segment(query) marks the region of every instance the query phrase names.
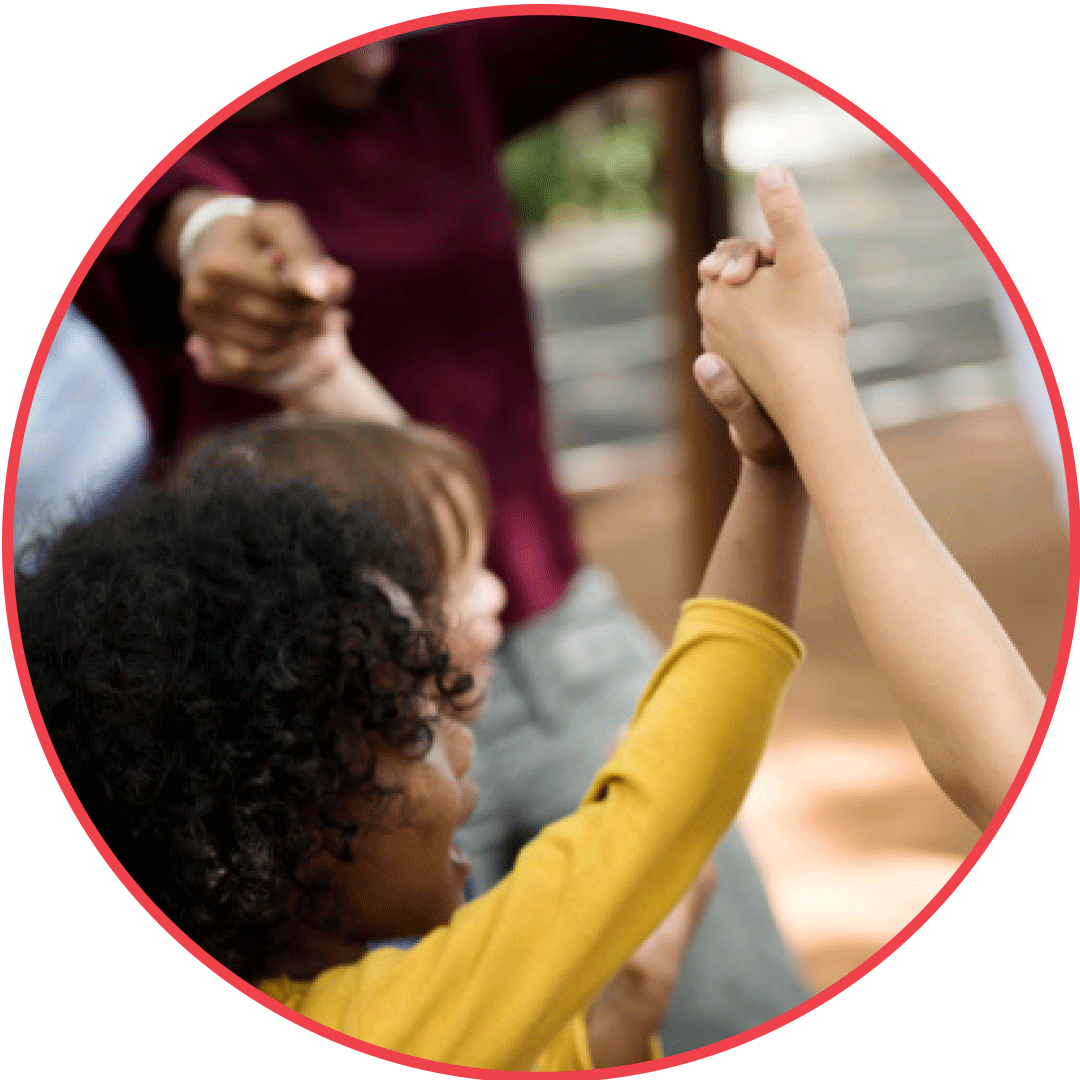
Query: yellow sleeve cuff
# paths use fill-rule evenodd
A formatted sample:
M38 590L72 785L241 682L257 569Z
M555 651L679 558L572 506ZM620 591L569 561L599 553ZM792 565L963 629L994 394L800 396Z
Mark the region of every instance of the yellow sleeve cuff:
M673 646L704 632L727 631L745 639L749 639L777 650L795 667L805 658L806 649L800 638L788 627L778 620L755 608L733 601L707 597L696 597L683 602L682 613L673 638Z

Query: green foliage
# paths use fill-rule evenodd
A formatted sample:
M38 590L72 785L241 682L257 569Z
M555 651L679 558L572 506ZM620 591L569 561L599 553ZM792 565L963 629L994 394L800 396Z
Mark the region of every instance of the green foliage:
M515 201L521 221L529 227L550 221L577 217L608 218L643 216L655 212L657 205L656 161L657 157L656 137L643 123L627 122L613 125L590 139L569 140L557 124L549 124L522 135L505 149L502 164L505 183Z

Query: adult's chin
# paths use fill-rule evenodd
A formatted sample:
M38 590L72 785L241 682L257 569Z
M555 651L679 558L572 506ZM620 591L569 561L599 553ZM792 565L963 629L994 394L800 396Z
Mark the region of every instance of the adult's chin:
M342 113L360 112L372 104L378 94L382 79L358 78L343 80L341 84L324 88L322 96L325 104L335 111Z

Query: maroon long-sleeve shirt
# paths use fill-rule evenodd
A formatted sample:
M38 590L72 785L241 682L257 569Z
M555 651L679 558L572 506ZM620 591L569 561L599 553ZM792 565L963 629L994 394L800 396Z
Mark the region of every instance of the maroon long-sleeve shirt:
M701 41L638 25L577 17L505 17L461 23L400 41L398 61L373 104L353 116L335 115L311 103L267 119L238 115L224 122L162 176L116 232L78 291L76 302L110 339L129 368L149 415L158 454L169 454L205 429L266 414L276 406L269 398L198 381L182 346L186 333L178 315L178 283L157 263L152 242L170 197L194 184L298 205L332 257L355 270L355 286L346 306L352 315L350 342L361 361L414 418L452 430L478 449L490 477L493 511L489 565L508 584L507 622L527 620L557 602L580 561L567 506L553 483L546 449L543 405L518 258L518 238L512 208L500 182L498 155L502 142L553 114L573 98L618 79L696 62L708 47Z

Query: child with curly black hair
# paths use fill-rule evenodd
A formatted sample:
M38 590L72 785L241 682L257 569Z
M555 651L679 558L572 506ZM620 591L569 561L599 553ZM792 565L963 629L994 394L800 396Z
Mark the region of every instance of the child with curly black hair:
M198 476L243 460L267 480L308 480L326 492L337 506L350 506L375 501L385 508L391 524L416 545L443 589L448 644L455 666L472 677L472 698L458 703L458 717L472 719L479 712L492 671L488 656L503 638L500 614L507 600L504 585L485 565L488 531L489 501L486 477L478 457L466 443L443 431L415 423L399 426L341 418L278 414L209 433L196 440L174 465L168 482L173 486L198 482Z
M470 721L479 715L493 671L490 655L502 637L498 615L505 602L505 588L485 564L488 529L488 493L483 467L469 446L448 433L413 423L394 425L292 414L263 418L201 437L182 457L173 472L173 483L190 483L194 474L209 472L241 459L272 480L311 480L337 503L348 506L373 497L387 507L396 526L418 542L443 584L446 642L453 664L472 678L472 693L453 703L456 717ZM646 1060L660 1053L655 1030L666 1012L675 974L716 882L716 867L709 861L657 932L633 955L588 1010L585 1029L590 1058L612 1064ZM454 859L463 866L468 855L455 844Z
M675 973L661 971L693 928L700 870L733 818L753 777L778 701L803 650L790 631L807 512L798 474L769 444L771 430L746 394L718 404L753 449L698 598L688 603L671 648L646 691L627 738L597 777L580 809L525 846L511 874L479 900L462 903L468 863L453 838L478 798L468 772L473 739L459 717L476 703L470 662L454 662L454 613L423 530L402 530L401 505L378 495L337 497L325 480L276 480L258 453L213 455L174 486L61 536L41 571L16 582L22 643L42 715L66 775L103 838L142 889L199 947L272 998L338 1031L405 1053L460 1065L509 1069L587 1068L630 1063L658 1053L652 1039ZM644 995L635 992L635 961L662 977ZM411 949L372 946L404 935L423 939Z

